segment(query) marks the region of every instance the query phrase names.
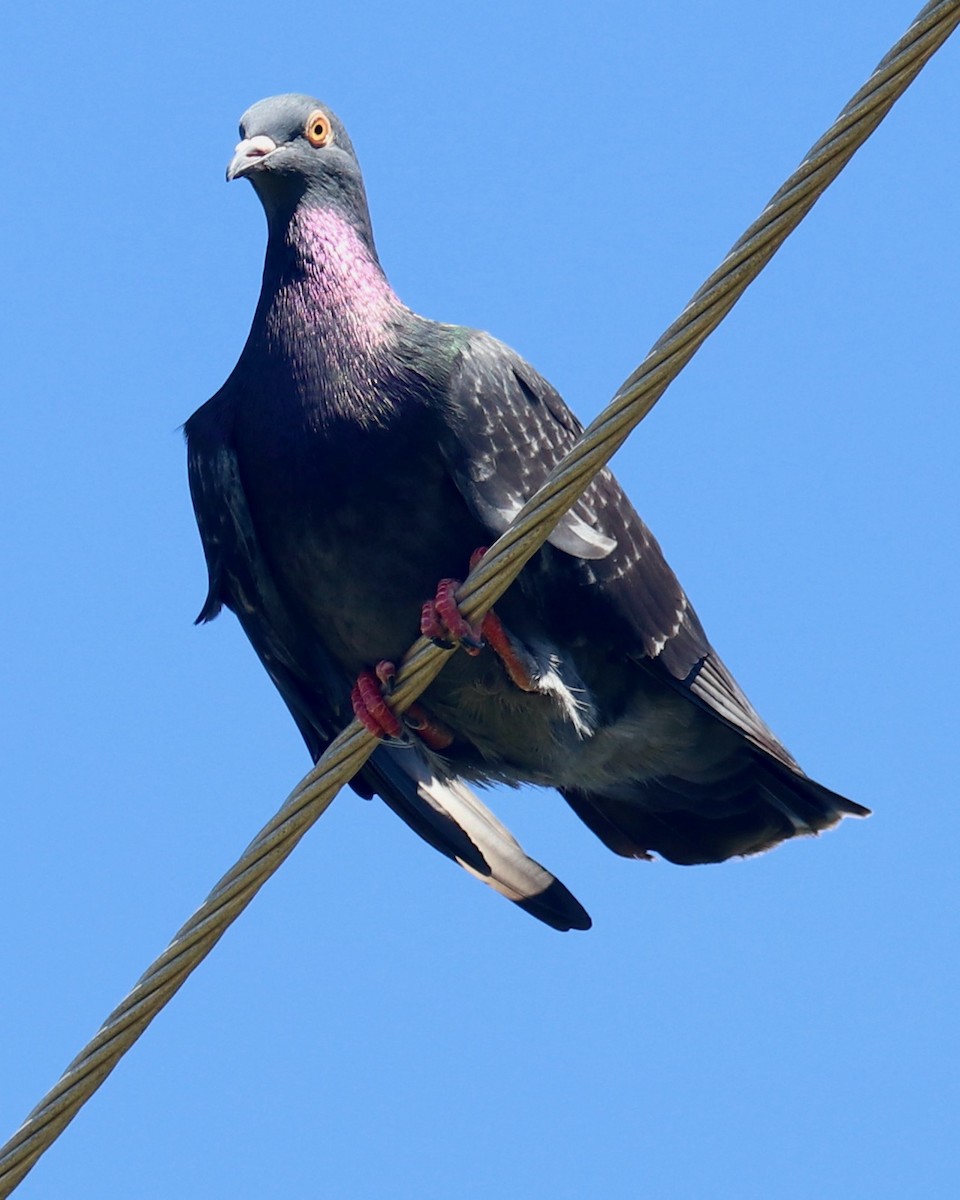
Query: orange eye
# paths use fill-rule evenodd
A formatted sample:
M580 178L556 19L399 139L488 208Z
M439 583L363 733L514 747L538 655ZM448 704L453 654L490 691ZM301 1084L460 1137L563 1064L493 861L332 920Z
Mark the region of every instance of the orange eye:
M332 141L332 128L328 117L322 112L318 110L311 114L305 126L305 136L312 146L319 148L324 147Z

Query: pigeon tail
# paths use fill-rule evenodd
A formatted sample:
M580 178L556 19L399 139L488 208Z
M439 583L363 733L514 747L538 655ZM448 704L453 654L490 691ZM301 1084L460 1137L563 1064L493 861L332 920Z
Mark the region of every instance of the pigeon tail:
M588 930L593 923L586 910L558 878L526 854L511 833L465 784L455 779L440 779L415 749L380 746L362 773L363 782L370 783L387 805L425 841L532 916L559 931Z
M693 782L675 777L662 777L617 788L615 796L571 788L559 790L582 821L612 850L626 857L650 859L653 852L680 866L712 863L763 852L792 837L816 834L837 824L844 816L869 816L871 811L765 755L757 755L735 774L721 781Z

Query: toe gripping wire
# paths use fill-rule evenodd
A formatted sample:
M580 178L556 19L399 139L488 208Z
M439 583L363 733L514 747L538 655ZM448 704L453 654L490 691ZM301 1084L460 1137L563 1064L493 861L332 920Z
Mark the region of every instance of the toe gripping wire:
M491 547L457 592L457 601L467 621L478 623L550 534L558 520L646 414L893 105L960 21L960 0L941 0L928 4L827 131L711 275L555 471L523 507L506 533ZM129 993L0 1152L0 1200L8 1196L245 907L374 750L378 741L355 720L331 743L326 752ZM401 662L390 703L403 713L441 669L449 652L420 637Z

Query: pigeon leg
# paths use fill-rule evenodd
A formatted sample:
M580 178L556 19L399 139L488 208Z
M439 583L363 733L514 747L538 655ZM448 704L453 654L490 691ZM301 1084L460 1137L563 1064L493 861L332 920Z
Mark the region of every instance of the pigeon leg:
M472 626L463 616L456 602L455 594L461 582L454 579L442 579L438 585L435 598L423 605L421 617L421 633L443 649L452 649L459 644L469 655L476 655L487 645L499 658L512 682L522 691L532 692L537 690L535 665L519 643L509 634L493 610L489 611L478 627ZM470 566L471 571L486 551L486 547L480 547L471 555Z
M509 633L503 625L494 611L490 610L481 623L480 630L484 642L499 658L510 679L517 688L526 692L538 691L536 668L529 655Z
M407 709L402 722L390 706L387 699L396 675L396 666L388 660L381 660L373 671L361 672L351 693L351 702L355 715L369 732L379 738L401 738L405 724L432 750L440 751L448 747L454 739L454 735L443 723L432 717L422 705L415 703Z
M454 734L445 724L431 714L419 703L413 703L406 711L404 715L404 723L429 749L440 752L450 746L454 739Z

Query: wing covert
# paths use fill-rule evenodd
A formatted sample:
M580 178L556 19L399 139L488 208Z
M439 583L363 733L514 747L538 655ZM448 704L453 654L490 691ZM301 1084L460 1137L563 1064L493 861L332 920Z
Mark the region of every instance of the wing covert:
M637 658L687 692L706 709L792 768L797 765L759 716L713 649L693 608L657 543L611 472L604 468L549 537L548 544L527 571L546 571L549 590L561 592L561 604L597 629L609 629L625 657ZM460 491L475 514L497 534L503 532L524 503L572 447L583 428L554 388L512 350L487 334L473 334L462 351L450 379L453 441L442 449Z

